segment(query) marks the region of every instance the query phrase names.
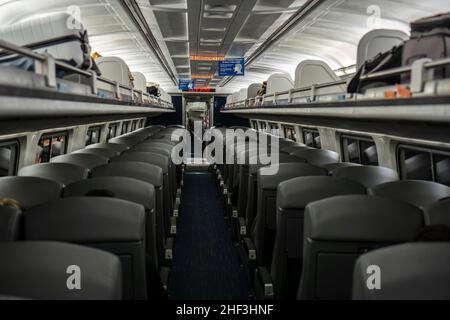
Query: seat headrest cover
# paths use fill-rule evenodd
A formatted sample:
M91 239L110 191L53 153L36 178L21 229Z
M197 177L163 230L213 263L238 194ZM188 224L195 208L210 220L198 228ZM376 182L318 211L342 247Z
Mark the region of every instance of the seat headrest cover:
M99 167L93 170L92 177L108 177L115 176L132 178L144 181L153 185L157 188L163 187L163 171L160 167L148 163L138 162L128 161L130 162L113 162L105 166Z
M79 154L74 153L72 154L68 154L55 157L51 159L51 163L67 163L76 165L81 166L88 169L92 169L106 164L109 162L109 159L97 155L77 153Z
M407 202L422 208L432 204L442 199L450 196L450 188L444 185L430 181L408 180L401 181L389 182L370 188L368 191L369 194L379 196L391 198Z
M26 176L37 177L51 180L59 183L65 185L87 178L89 173L89 169L75 165L67 163L45 163L41 164L38 164L26 167L21 169L18 174L20 176Z
M336 241L369 241L392 242L412 241L424 224L423 214L421 210L414 206L400 201L385 198L363 195L347 195L333 197L310 203L306 208L305 215L305 235L310 238L315 240Z
M86 196L87 193L94 190L106 190L111 191L115 196L113 197L120 199L136 203L143 205L146 210L150 210L154 209L155 190L153 185L143 181L131 178L121 177L98 177L73 183L65 188L64 193L64 197L79 197Z
M298 157L306 160L308 163L320 166L332 163L336 163L341 159L338 153L329 150L317 149L299 149L290 154L293 156Z
M2 198L9 198L18 201L22 209L27 209L34 206L60 198L62 186L58 182L36 177L4 177L0 179L0 194Z
M280 163L278 173L275 175L261 175L261 171L258 169L258 179L260 188L264 190L276 190L279 184L282 182L293 178L305 176L324 176L328 174L326 170L309 164L303 163Z
M99 156L104 157L108 159L110 159L120 155L120 152L117 151L112 149L102 148L85 148L87 149L83 149L75 151L74 153L90 154Z
M5 295L21 297L31 299L54 300L119 300L122 296L122 274L120 260L116 256L105 251L71 244L48 242L18 242L14 243L0 243L0 278L0 292ZM68 290L67 283L69 275L67 271L69 266L78 266L81 271L81 290Z
M397 172L391 169L385 167L375 166L349 166L345 167L335 168L333 175L337 178L348 179L362 184L367 188L368 188L388 182L397 181L399 180Z
M88 149L93 148L104 148L112 150L119 152L123 152L129 149L129 147L125 145L121 144L111 143L96 143L98 144L93 144L85 147Z
M24 213L25 240L39 240L62 241L80 243L134 241L140 241L144 239L145 210L143 206L135 203L113 198L81 197L72 197L55 201L35 207Z
M359 257L355 265L353 279L353 299L358 300L450 300L450 275L448 266L450 265L450 243L439 243L429 242L427 243L410 243L388 247L370 252ZM367 271L370 266L378 266L381 272L380 283L381 288L378 290L369 290L367 286L368 276Z
M426 223L429 225L445 225L450 226L450 198L448 199L444 199L424 208L425 214Z
M335 162L337 163L333 163L322 165L321 167L325 169L329 172L329 174L333 175L336 169L343 167L361 166L360 164L347 162Z
M270 165L262 165L259 160L259 156L255 156L250 158L249 161L251 163L258 163L256 164L251 164L249 170L251 175L252 174L256 174L257 172L260 168L265 167L272 165L277 165L283 163L304 163L305 161L304 159L298 158L297 157L282 153L278 153L280 154L271 154L270 157L273 161Z
M21 211L14 208L9 207L0 205L0 242L16 241L20 239L21 235L21 230L22 216Z
M277 198L278 208L285 209L303 209L311 202L339 195L360 194L364 194L365 190L364 186L352 181L326 176L316 176L312 177L301 177L282 182L278 185Z
M158 166L162 169L164 174L168 173L169 165L169 158L160 154L148 152L127 152L116 158L112 159L112 162L129 162L127 161L149 163Z

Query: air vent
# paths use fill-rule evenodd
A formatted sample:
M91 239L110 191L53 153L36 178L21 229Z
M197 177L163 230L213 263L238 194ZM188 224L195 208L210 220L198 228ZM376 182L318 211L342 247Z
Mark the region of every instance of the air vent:
M223 12L204 12L203 18L213 19L230 19L233 17L233 13Z
M222 39L208 39L202 38L201 37L200 42L207 43L221 43L222 41Z
M213 28L202 28L202 31L209 32L225 32L226 30L226 28L225 27L221 28L215 28L211 27Z
M233 12L235 11L237 7L236 5L212 4L206 4L204 8L206 12L207 11L214 11L229 12Z
M206 47L217 47L221 46L221 43L207 43L201 42L200 45Z

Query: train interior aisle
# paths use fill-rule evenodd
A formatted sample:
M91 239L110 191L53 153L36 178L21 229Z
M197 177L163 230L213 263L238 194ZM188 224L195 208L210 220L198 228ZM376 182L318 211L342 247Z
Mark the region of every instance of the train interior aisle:
M38 0L0 0L0 300L147 300L162 308L173 303L184 317L194 311L205 317L221 310L188 308L198 302L224 301L226 315L272 315L274 304L281 311L283 301L321 300L450 300L450 2L446 0L413 1L397 0Z

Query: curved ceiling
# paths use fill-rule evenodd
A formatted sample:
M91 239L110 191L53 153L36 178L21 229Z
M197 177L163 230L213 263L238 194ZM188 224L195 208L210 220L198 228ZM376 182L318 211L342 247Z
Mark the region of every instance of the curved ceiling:
M251 57L271 36L281 26L309 1L305 0L135 0L137 5L174 74L180 79L201 78L196 80L196 86L216 86L230 92L246 87L251 83L265 81L272 73L283 71L293 75L297 64L306 59L320 59L328 63L334 70L354 65L356 61L357 44L363 35L370 30L379 28L396 29L409 32L409 22L419 18L443 12L450 11L450 0L415 1L409 0L324 0L278 41L265 49L247 68L245 77L237 77L226 83L217 76L217 62L207 61L194 61L189 58L194 55L202 56ZM131 70L143 72L149 82L158 82L165 90L175 91L173 82L159 63L153 51L124 8L122 0L0 0L0 26L19 22L39 15L79 8L82 21L89 33L93 49L105 56L118 55L129 64Z

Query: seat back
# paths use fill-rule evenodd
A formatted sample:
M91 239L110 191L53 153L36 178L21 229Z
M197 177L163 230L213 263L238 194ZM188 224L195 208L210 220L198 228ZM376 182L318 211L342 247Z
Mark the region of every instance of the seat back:
M283 163L279 165L278 174L272 176L266 175L262 175L259 169L257 173L257 196L256 215L254 219L252 236L257 252L258 264L265 266L269 269L275 240L276 220L277 210L276 203L277 189L279 184L283 182L297 177L308 176L324 176L328 174L326 170L309 164L301 163Z
M25 240L30 241L57 241L81 244L85 244L91 247L108 251L118 256L122 262L123 280L123 298L128 299L143 299L147 298L146 287L145 231L145 214L144 207L138 204L122 200L110 198L97 198L76 197L62 199L32 208L24 214L24 220Z
M0 291L4 295L19 297L23 297L27 299L56 300L120 300L122 296L122 269L120 261L115 255L101 250L66 243L48 242L17 242L13 243L0 243ZM76 272L77 269L81 271L81 290L69 290L66 284L70 275L66 272ZM74 270L68 268L75 265Z
M108 165L95 169L92 173L93 178L112 177L123 177L130 178L146 182L154 186L155 192L156 241L156 244L158 252L158 262L164 261L165 228L164 221L164 209L163 186L163 181L164 181L162 169L159 167L151 164L140 162L113 162Z
M268 78L267 83L266 95L272 94L292 89L294 86L294 82L289 74L285 73L276 73L274 74L273 74Z
M363 185L367 188L374 187L374 186L389 182L397 181L399 180L397 172L391 169L385 167L375 166L345 166L338 168L334 169L333 174L336 178L347 179L357 182Z
M296 296L302 268L303 250L303 240L304 212L307 205L312 202L340 195L359 194L365 194L365 188L361 185L355 182L327 176L315 176L311 177L300 177L285 181L279 184L277 192L277 206L276 231L274 248L271 267L271 274L273 279L276 298L285 299L294 299Z
M259 170L263 168L267 168L269 166L261 165L258 161L257 164L253 164L249 165L248 169L248 173L245 172L246 167L243 167L244 171L246 175L242 180L244 184L243 186L247 185L247 188L241 191L240 189L240 195L242 192L245 208L244 214L249 227L252 225L254 218L256 214L257 204L257 174ZM284 163L304 163L305 160L283 153L271 155L278 161L272 165L278 165ZM250 163L255 163L253 159L250 159Z
M425 216L425 221L427 225L443 225L450 226L450 198L446 199L443 199L431 205L424 208Z
M76 165L65 163L44 163L42 164L38 164L26 167L19 170L18 175L19 176L37 177L54 181L64 186L87 178L89 174L89 170L85 168Z
M319 166L327 165L327 164L339 162L340 158L339 154L333 151L321 149L308 149L302 148L291 153L292 156L298 157L304 159L307 163Z
M372 251L359 257L355 265L353 277L353 299L358 300L450 300L450 274L447 269L450 263L450 243L445 243L410 243L393 246ZM368 281L368 271L370 266L378 266L381 272L380 283L381 290L369 290L367 285Z
M112 149L104 148L84 148L86 149L81 149L73 152L73 153L80 154L89 154L106 158L109 160L120 155L120 152L117 151Z
M338 169L344 167L361 166L360 164L347 162L335 162L337 163L332 163L320 166L323 168L327 170L329 174L329 175L333 175L336 169Z
M121 144L113 143L96 143L98 144L94 144L86 146L86 149L92 149L90 148L99 149L97 148L106 149L113 150L113 151L121 153L129 149L129 147L125 145Z
M357 258L363 253L381 247L413 240L415 235L423 227L423 215L421 210L407 203L395 200L364 195L351 195L330 198L312 203L307 206L305 214L303 265L303 270L298 298L303 299L350 299L351 295L353 267Z
M31 207L45 203L60 198L61 196L62 184L46 179L34 177L4 177L0 179L0 194L1 198L12 199L18 201L22 210L26 210Z
M67 163L75 165L91 170L97 167L107 164L109 161L107 158L95 155L89 154L75 153L71 153L73 154L68 154L55 157L51 159L51 163Z
M158 263L158 259L156 243L156 227L155 204L155 189L153 185L144 181L125 177L100 177L77 182L67 186L64 191L64 198L75 197L81 197L86 196L97 191L101 191L106 190L111 192L112 197L140 204L145 207L146 215L146 250L149 261L154 267L156 271L159 268Z
M3 242L17 241L21 239L23 235L22 234L22 215L21 211L16 208L0 205L0 243Z
M368 193L372 195L390 198L399 200L410 203L420 208L428 206L444 198L450 197L450 188L444 185L429 181L409 180L400 181L390 182L373 187L369 189Z
M172 163L168 157L163 155L154 153L146 152L127 152L118 157L112 159L112 162L141 162L150 164L155 165L161 168L163 172L163 196L165 217L166 233L167 237L169 234L170 218L173 207L173 195L174 193L172 189L173 187L171 183L175 177L173 177Z

